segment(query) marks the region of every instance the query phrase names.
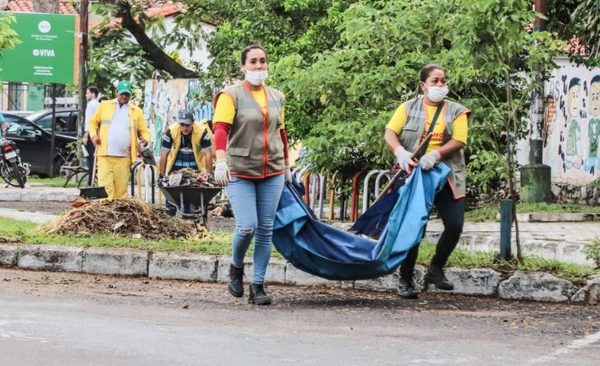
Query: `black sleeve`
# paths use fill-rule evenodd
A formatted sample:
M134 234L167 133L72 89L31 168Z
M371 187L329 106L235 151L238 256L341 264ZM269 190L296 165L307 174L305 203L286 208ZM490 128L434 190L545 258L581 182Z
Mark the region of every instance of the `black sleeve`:
M163 134L162 140L161 143L161 147L164 149L168 149L170 150L172 146L172 138L170 130L167 130L167 132Z
M202 136L200 145L201 149L203 149L211 147L211 140L209 135L207 131L204 131L203 135Z

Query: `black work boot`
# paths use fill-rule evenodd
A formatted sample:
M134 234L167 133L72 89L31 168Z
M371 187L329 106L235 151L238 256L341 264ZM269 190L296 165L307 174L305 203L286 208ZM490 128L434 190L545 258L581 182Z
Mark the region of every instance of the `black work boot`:
M424 277L424 288L427 289L428 284L434 284L437 289L443 290L447 290L449 291L454 289L453 285L446 277L443 270L441 268L434 266L430 266Z
M243 283L244 268L237 268L232 264L230 265L229 276L228 289L232 296L237 297L242 297L244 292Z
M249 289L249 294L248 303L252 304L261 305L270 305L272 302L271 297L266 294L264 288L264 284L250 284Z
M397 290L398 295L402 298L405 299L418 299L418 294L416 290L414 281L411 279L409 280L405 279L401 276L399 280L399 284Z

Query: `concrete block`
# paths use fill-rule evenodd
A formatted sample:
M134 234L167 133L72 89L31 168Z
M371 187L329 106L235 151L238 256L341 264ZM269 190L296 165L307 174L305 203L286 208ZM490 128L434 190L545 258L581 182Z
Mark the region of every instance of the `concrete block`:
M286 262L282 260L277 260L271 259L267 271L265 279L265 283L273 283L284 284L286 277ZM250 276L254 273L250 272ZM250 279L253 277L249 277Z
M596 275L588 279L588 280L585 286L578 290L571 300L574 302L579 302L584 303L590 305L596 305L600 304L600 275Z
M88 248L84 250L83 267L82 271L86 273L143 276L148 276L148 252L144 250L122 249L94 248Z
M0 266L4 266L9 267L16 266L17 262L18 254L19 250L19 246L15 245L0 244Z
M20 247L17 263L18 267L27 269L57 271L78 272L82 271L83 256L84 250L79 247L58 246L48 245L41 246L29 245L25 245Z
M360 280L354 281L354 287L358 289L385 291L393 290L397 288L399 279L399 275L396 271L395 273L374 279L364 280Z
M217 280L217 269L218 257L195 254L177 253L153 253L149 259L148 276L152 278L191 280L196 280L209 282L213 282Z
M265 283L276 283L283 284L285 283L286 269L286 262L272 258L270 261L266 272ZM227 256L221 256L218 261L217 272L217 282L228 282L229 278L229 270L231 263L231 257ZM254 267L251 258L247 257L244 262L244 282L248 283L252 282Z
M577 289L571 282L554 276L547 273L532 273L516 272L508 279L501 282L498 289L499 298L522 300L527 300L555 302L569 301L575 293Z
M302 271L298 269L288 262L286 265L286 272L285 283L293 285L323 285L334 286L338 285L339 281L332 281L315 276Z
M473 295L482 295L489 296L496 295L497 293L498 286L501 280L501 274L491 269L483 268L468 269L458 268L448 268L444 271L449 281L453 283L454 287L453 293ZM428 291L437 292L447 292L449 291L437 290L434 285L429 285Z

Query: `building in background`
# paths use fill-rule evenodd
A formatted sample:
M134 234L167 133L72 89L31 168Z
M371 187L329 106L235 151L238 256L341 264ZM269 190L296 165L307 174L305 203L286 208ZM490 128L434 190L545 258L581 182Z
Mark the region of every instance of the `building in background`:
M8 82L2 84L3 88L0 98L0 110L31 111L40 110L48 107L47 101L51 99L51 86L27 83ZM175 17L184 11L183 4L175 2L158 0L156 1L147 1L148 5L146 14L151 17L163 17L165 32L171 32L175 26ZM183 64L190 64L192 60L206 70L210 62L210 56L206 47L202 45L191 52L187 50L178 50L175 45L167 45L165 51L170 54L176 53ZM2 0L0 4L0 11L27 12L33 12L32 0ZM77 103L77 98L68 94L67 88L58 85L57 92L58 101L64 101L64 107L74 107L73 102ZM60 0L60 14L78 14L72 0ZM208 33L215 31L215 26L208 23L201 23L202 29ZM90 14L90 30L100 23L100 19ZM136 40L131 36L133 43Z

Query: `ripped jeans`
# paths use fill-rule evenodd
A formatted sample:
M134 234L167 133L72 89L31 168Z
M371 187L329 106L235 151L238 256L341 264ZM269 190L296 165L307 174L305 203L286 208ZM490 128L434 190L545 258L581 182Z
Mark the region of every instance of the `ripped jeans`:
M235 218L235 228L232 243L233 254L232 263L235 267L242 268L245 255L253 238L255 238L253 261L254 267L252 284L263 284L271 253L273 227L273 223L277 207L282 193L284 181L284 174L263 179L254 180L232 177L227 187L227 193Z

